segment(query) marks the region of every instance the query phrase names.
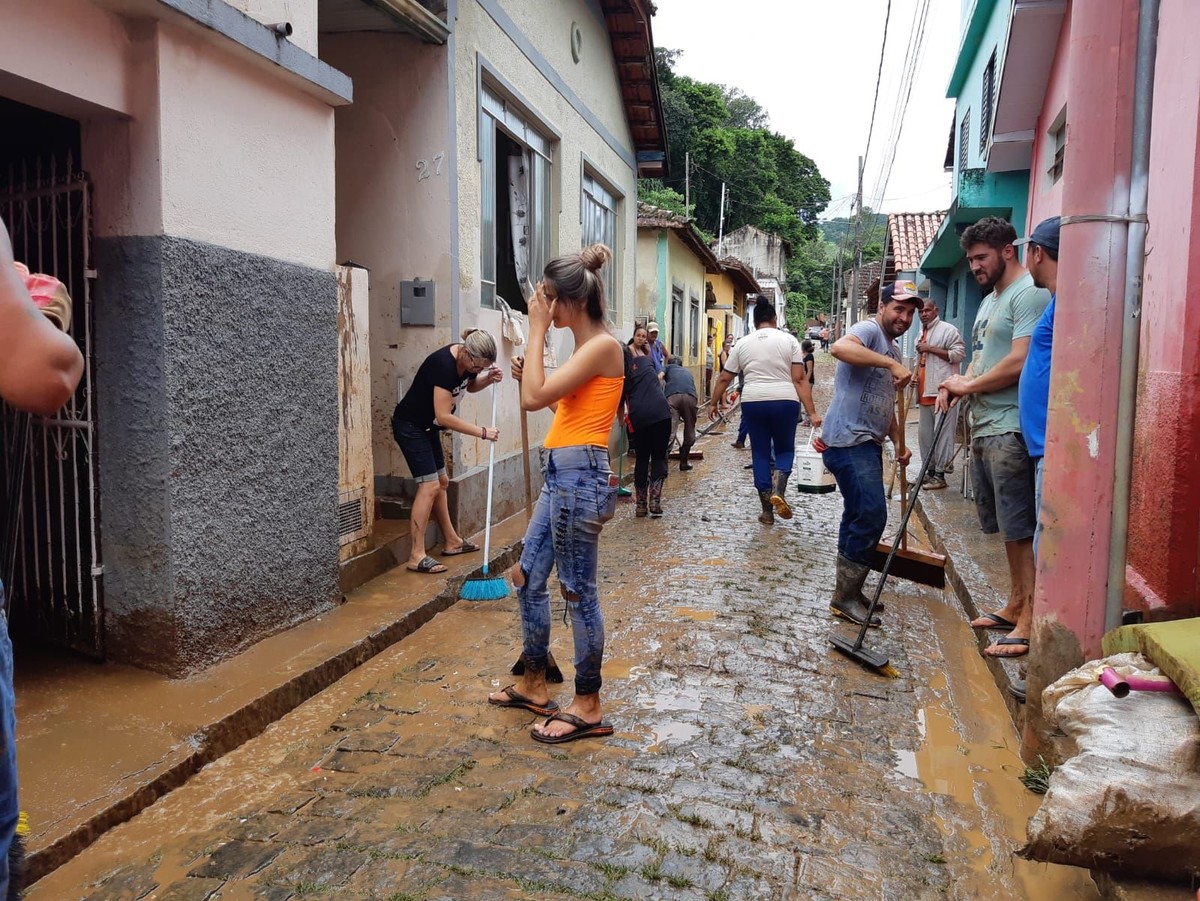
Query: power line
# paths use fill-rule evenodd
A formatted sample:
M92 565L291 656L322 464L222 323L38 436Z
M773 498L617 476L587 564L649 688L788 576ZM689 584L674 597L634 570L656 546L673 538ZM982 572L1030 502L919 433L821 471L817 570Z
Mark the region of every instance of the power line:
M884 24L874 97L866 147L863 155L864 165L869 157L869 152L871 144L881 84L890 18L892 0L887 0Z
M931 0L919 0L915 8L908 42L909 52L906 56L907 67L899 83L889 139L889 149L884 158L873 195L873 207L882 205L894 163L899 141L903 131L907 108L924 53L925 32ZM869 228L867 244L874 240L876 229L883 225L877 221Z

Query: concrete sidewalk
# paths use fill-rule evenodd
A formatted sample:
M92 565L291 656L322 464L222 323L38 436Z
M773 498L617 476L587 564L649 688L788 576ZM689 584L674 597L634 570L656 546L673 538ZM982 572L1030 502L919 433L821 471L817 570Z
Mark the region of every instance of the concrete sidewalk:
M103 834L183 784L201 768L261 733L267 726L410 633L455 602L463 579L483 564L481 553L443 559L450 572L437 576L419 575L398 567L346 595L346 602L325 614L259 642L241 654L192 677L179 680L125 666L96 664L64 652L17 653L16 684L21 802L30 823L28 872L35 880L73 857ZM493 569L512 564L526 525L523 514L497 526L493 533Z

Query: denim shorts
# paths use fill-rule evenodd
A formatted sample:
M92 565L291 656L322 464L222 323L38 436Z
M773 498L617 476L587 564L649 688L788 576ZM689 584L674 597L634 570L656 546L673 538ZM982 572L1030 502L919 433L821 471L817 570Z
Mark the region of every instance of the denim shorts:
M413 423L393 418L392 425L394 439L400 448L414 479L419 483L437 480L446 473L444 457L441 441L441 430L436 428L423 428Z
M977 437L971 443L973 489L981 530L987 534L1003 533L1006 542L1030 539L1034 536L1038 520L1035 496L1035 470L1022 436L1014 431L1000 435Z

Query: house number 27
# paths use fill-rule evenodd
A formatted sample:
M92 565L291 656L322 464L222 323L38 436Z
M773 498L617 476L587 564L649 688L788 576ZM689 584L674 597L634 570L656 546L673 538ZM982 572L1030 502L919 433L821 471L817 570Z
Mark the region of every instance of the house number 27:
M432 167L427 159L421 159L416 162L416 167L418 171L418 181L424 180L434 175L440 176L445 154L444 152L439 152L432 157Z

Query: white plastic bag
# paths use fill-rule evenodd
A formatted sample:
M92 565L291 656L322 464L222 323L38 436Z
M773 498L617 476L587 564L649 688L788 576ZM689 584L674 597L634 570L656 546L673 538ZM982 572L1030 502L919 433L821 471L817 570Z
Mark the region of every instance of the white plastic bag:
M1162 879L1188 880L1200 876L1200 719L1182 695L1137 691L1120 700L1097 681L1099 670L1108 665L1124 676L1161 676L1160 672L1139 654L1121 654L1077 668L1046 689L1042 697L1044 716L1073 740L1079 752L1053 771L1043 804L1028 825L1028 843L1019 853L1026 858Z

